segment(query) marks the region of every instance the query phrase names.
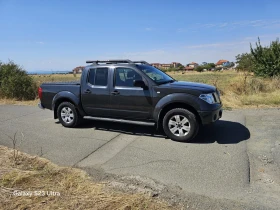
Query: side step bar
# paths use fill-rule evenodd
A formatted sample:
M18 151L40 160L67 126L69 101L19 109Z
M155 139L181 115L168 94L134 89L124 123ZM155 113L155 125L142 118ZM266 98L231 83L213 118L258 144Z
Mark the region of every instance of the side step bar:
M147 122L139 121L135 121L120 119L107 118L97 117L85 116L84 119L97 120L103 121L116 122L122 123L133 124L147 126L153 126L156 124L153 122Z

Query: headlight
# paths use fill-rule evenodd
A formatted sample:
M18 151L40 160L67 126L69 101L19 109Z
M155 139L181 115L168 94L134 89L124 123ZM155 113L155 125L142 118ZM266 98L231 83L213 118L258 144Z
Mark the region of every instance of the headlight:
M212 94L213 93L208 93L210 94L202 94L198 97L201 99L205 101L210 104L216 103L215 102L214 98Z

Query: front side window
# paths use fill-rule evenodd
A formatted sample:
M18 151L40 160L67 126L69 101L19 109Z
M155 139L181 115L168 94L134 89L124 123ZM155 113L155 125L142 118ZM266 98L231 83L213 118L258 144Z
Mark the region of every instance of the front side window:
M116 68L115 73L115 86L132 87L134 87L133 81L136 80L142 80L142 79L141 75L134 70L129 68Z
M97 68L95 69L90 69L88 80L88 81L91 85L100 86L107 86L108 82L108 68Z

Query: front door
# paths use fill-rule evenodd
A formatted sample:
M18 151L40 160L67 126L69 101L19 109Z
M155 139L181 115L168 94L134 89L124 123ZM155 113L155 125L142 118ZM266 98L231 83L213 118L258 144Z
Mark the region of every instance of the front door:
M149 88L144 88L136 87L132 84L134 80L145 80L137 71L131 68L117 67L114 71L114 81L111 88L111 116L117 118L125 119L142 120L147 120L151 118L152 114L151 115L152 109L152 103L151 92Z
M106 117L110 116L110 91L108 83L109 69L107 68L93 68L89 70L89 73L87 79L86 84L81 85L82 89L81 88L82 104L84 109L87 114L87 115L91 116L102 117Z

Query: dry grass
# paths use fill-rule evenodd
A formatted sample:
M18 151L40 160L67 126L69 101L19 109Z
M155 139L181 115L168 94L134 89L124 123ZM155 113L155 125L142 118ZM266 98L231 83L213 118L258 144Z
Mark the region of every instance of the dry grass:
M181 80L204 83L216 86L220 91L222 95L221 97L225 108L255 108L280 107L280 78L267 79L254 77L252 74L244 73L238 73L229 69L228 71L218 72L188 72L184 74L180 73L172 74L170 75L177 79Z
M75 78L73 74L53 74L49 75L31 75L32 78L39 84L46 82L60 82L75 81L80 79L81 74L76 74L76 76Z
M13 159L13 150L0 145L0 209L82 209L104 209L108 210L113 209L122 209L126 210L131 209L173 209L168 204L158 199L149 197L143 194L129 194L113 191L113 189L106 187L106 183L94 183L84 171L78 169L65 167L60 167L43 158L32 156L19 152L19 159L16 165ZM14 196L15 190L24 191L30 191L34 194L31 196ZM35 196L35 191L45 192L56 192L56 195Z
M276 107L280 105L279 96L280 98L280 78L267 79L254 77L253 75L249 74L238 73L234 71L230 70L219 72L184 72L184 74L181 72L168 72L171 76L178 80L197 82L204 83L216 86L220 90L222 94L222 100L225 108L246 108L269 107ZM38 85L44 82L68 81L79 80L81 75L77 74L75 78L72 74L61 75L57 75L36 75L32 76L38 84ZM9 104L32 105L37 105L37 100L33 101L19 101L4 99L0 99L0 104Z
M39 99L27 101L21 101L14 99L0 98L0 105L10 104L15 105L21 105L36 106L38 104L39 100Z

